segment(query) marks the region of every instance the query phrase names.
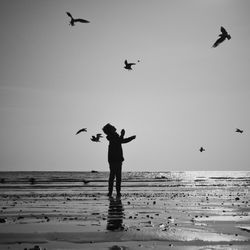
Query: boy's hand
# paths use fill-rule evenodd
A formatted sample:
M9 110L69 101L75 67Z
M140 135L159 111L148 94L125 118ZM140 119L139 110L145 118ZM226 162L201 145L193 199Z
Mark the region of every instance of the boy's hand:
M132 136L133 141L136 137L135 134L134 136Z
M121 131L121 137L124 137L125 133L125 130L123 128Z

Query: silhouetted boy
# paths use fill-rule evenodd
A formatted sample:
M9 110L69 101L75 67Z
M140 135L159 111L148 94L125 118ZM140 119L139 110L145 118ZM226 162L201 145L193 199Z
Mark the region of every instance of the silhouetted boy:
M109 142L108 156L109 168L110 166L109 184L108 195L111 196L113 191L113 184L115 177L116 179L116 187L117 195L119 196L121 195L120 190L121 192L121 180L122 162L124 161L122 147L121 143L127 143L131 141L136 138L136 136L132 136L124 139L125 131L123 128L121 131L121 135L118 134L115 127L108 123L103 128L103 132L108 136L106 137Z

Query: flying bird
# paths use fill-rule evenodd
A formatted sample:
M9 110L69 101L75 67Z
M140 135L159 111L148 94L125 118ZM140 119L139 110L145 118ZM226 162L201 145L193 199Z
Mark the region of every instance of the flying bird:
M201 152L205 151L205 150L202 146L199 151Z
M239 133L243 133L243 130L242 130L238 128L237 127L235 132Z
M132 70L132 65L136 65L136 63L128 63L126 59L124 62L125 64L124 68L128 70Z
M101 135L103 134L96 134L96 136L92 136L91 139L91 141L96 142L100 142L100 138L104 137Z
M76 18L78 19L72 18L74 17L70 14L72 13L67 12L66 13L71 19L69 25L74 26L75 24L75 22L85 23L89 23L89 21L84 19Z
M221 26L221 34L219 34L219 37L213 45L212 47L215 48L226 39L230 40L231 38L231 37L225 29L225 28Z
M76 134L76 135L82 132L87 132L87 128L81 128L83 129L78 130Z

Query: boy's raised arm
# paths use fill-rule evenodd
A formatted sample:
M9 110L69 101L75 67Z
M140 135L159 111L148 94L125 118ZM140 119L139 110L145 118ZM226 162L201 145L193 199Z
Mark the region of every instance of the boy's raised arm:
M125 134L125 130L123 129L122 128L120 138L123 139Z
M127 138L121 138L121 143L127 143L135 139L137 137L135 135Z

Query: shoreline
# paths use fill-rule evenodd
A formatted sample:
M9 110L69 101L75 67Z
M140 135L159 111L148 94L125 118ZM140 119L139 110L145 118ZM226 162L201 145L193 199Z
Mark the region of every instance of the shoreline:
M140 249L144 250L149 249L155 249L162 250L160 249L199 250L218 250L248 250L250 245L250 241L232 241L228 242L222 241L214 241L216 242L194 240L194 241L163 240L144 239L131 240L127 239L118 240L122 234L120 233L107 233L104 241L104 234L101 238L96 232L86 234L82 233L76 233L69 232L65 233L38 233L24 234L20 233L14 234L13 233L7 234L0 234L0 239L6 239L0 241L0 248L3 250L18 250L22 249L37 250L37 249L42 250L59 249L63 250L94 249L98 249L117 250L121 249L126 250ZM88 240L83 240L81 239L89 236ZM35 248L36 245L40 248Z
M39 248L44 250L55 249L115 249L113 250L122 249L181 249L227 249L235 249L242 250L249 249L250 241L248 237L234 237L234 240L230 235L219 236L222 238L218 240L218 235L214 235L216 239L211 238L206 240L178 240L172 235L162 238L162 234L158 235L158 240L155 233L153 237L149 237L150 233L132 231L128 232L112 232L108 231L104 232L75 232L71 226L64 224L64 225L56 224L58 225L50 226L50 232L45 230L39 233L35 230L30 228L30 233L11 232L7 233L0 233L0 249L31 249L35 246L39 246ZM60 232L62 227L65 226L64 232ZM34 227L30 224L24 224L28 227ZM57 231L53 233L53 229ZM207 238L209 234L206 233Z
M202 187L183 182L181 187L167 187L146 185L133 187L125 184L122 188L122 197L107 197L107 187L87 186L72 188L67 186L44 188L37 187L35 183L27 188L8 188L0 189L0 249L7 250L60 250L96 249L117 250L147 249L214 250L245 250L250 248L250 203L249 188L244 185L248 183L240 181L239 185L231 185L231 180L217 179L217 186ZM228 183L228 186L221 186Z

